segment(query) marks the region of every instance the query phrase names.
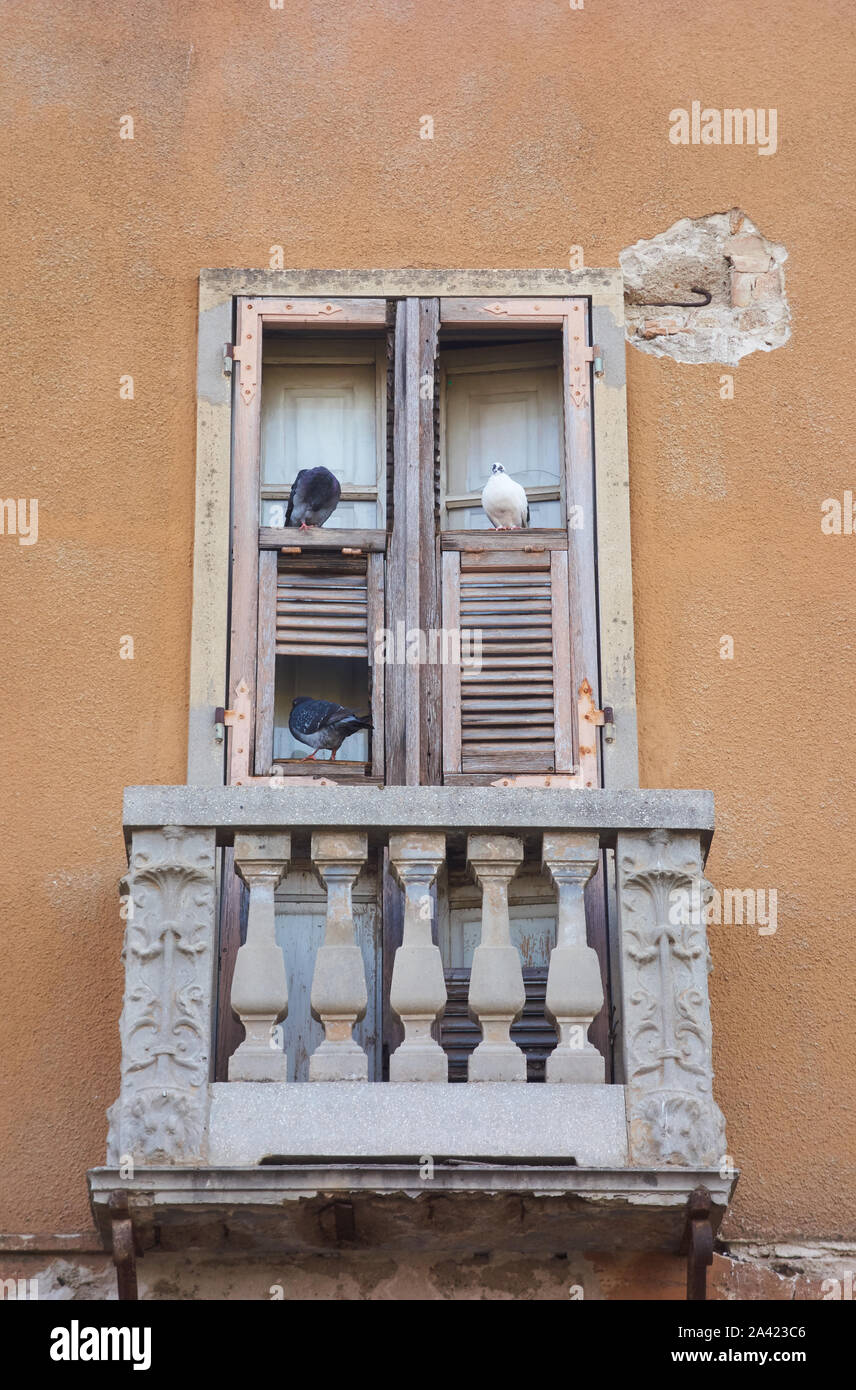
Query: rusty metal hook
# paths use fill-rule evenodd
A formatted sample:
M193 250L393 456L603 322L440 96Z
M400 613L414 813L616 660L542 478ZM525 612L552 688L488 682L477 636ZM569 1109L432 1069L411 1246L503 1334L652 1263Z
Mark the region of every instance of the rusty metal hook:
M635 301L635 307L684 307L688 308L703 307L711 302L712 297L710 293L698 286L690 286L690 292L703 297L698 301ZM634 302L630 301L633 307Z

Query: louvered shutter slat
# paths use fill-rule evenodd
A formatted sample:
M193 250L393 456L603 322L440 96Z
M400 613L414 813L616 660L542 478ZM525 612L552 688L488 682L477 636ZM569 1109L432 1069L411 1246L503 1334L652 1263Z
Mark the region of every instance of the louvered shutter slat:
M320 575L287 569L278 574L276 602L276 653L280 655L366 658L368 654L367 619L368 599L366 574Z

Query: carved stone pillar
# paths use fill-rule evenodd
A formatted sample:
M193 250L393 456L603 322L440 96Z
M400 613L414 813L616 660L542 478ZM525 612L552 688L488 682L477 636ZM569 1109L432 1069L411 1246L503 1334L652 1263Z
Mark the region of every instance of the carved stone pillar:
M525 990L519 953L510 940L508 886L523 860L523 845L519 839L508 836L472 835L468 837L467 858L483 890L481 940L474 953L468 1001L470 1017L481 1025L482 1039L468 1061L468 1081L526 1081L526 1057L510 1037L510 1026L521 1014L525 1001Z
M587 945L584 888L597 867L599 852L598 834L548 832L544 834L542 855L558 893L557 939L550 957L546 994L546 1013L557 1029L559 1041L546 1063L546 1082L602 1083L606 1080L604 1058L588 1040L588 1028L603 1005L604 997L599 961L595 950Z
M701 904L704 898L703 859L698 833L655 831L620 832L617 839L616 863L621 935L622 1021L631 1157L635 1166L719 1166L727 1150L723 1117L714 1100L710 1016L707 982L710 961Z
M444 1008L447 996L440 949L432 942L433 907L430 889L439 868L445 858L445 834L414 833L390 835L389 846L390 860L405 893L403 940L395 954L389 1002L404 1024L405 1038L390 1058L390 1081L448 1082L448 1060L441 1046L430 1034L432 1024Z
M228 1062L229 1081L285 1081L287 1077L287 1057L280 1047L271 1045L274 1026L286 1017L288 1005L287 983L283 953L275 937L275 890L287 868L291 850L288 833L235 835L234 867L250 891L246 941L237 952L231 992L231 1006L245 1027L245 1037Z
M324 1024L326 1036L309 1060L309 1081L368 1081L368 1057L352 1036L352 1026L366 1014L367 992L363 957L355 939L352 899L353 886L367 857L367 836L363 833L334 833L313 833L311 857L327 891L327 910L324 942L317 953L311 990L311 1013Z
M215 831L167 827L134 832L127 878L127 921L124 946L125 992L120 1024L121 1052L121 1094L109 1111L108 1165L156 1166L204 1163L207 1157L208 1091L213 1020L213 988L215 945Z

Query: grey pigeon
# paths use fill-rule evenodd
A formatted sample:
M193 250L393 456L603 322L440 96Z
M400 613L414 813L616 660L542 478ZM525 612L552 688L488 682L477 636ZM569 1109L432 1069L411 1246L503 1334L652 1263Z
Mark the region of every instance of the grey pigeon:
M335 761L337 751L346 738L362 729L371 729L372 723L370 715L361 716L335 703L306 697L296 697L289 718L289 730L296 740L316 750L302 761L313 760L320 749L331 749L331 761Z
M314 526L322 526L335 510L340 499L341 486L334 474L323 465L309 469L300 469L292 485L285 518L285 526L303 529Z
M524 488L517 482L508 476L502 464L496 461L491 467L491 475L482 491L482 506L494 528L498 530L525 528L529 526L530 514L527 496Z

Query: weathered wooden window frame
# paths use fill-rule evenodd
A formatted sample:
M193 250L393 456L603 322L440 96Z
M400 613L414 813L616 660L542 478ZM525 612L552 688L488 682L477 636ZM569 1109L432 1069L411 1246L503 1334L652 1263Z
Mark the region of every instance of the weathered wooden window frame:
M207 270L200 273L197 414L196 497L188 759L188 783L221 786L226 779L223 744L215 736L214 709L228 703L233 692L227 692L232 421L232 377L224 372L224 348L235 339L237 299L264 300L263 318L274 323L277 306L289 323L297 319L286 307L291 297L316 300L320 312L303 324L316 329L324 305L331 300L354 299L356 313L365 313L367 301L397 298L413 301L411 329L419 333L419 298L453 299L486 298L522 300L556 296L589 301L592 339L600 347L606 372L593 383L594 515L598 581L599 680L594 689L595 703L609 703L615 716L615 737L602 745L601 782L604 787L638 786L626 413L623 283L619 270L543 271L313 271ZM387 765L387 780L419 782L418 755L425 759L425 749L417 750L401 778ZM238 363L235 390L250 383L252 369ZM257 526L258 496L245 511L245 527ZM258 652L246 643L246 670L254 671ZM258 575L234 575L233 585L258 584ZM404 668L402 676L419 679L419 668ZM419 430L419 415L412 416L408 427Z
M278 550L294 541L294 535L283 527L260 527L261 404L264 330L282 326L333 332L356 328L386 329L386 298L335 297L335 303L326 298L242 295L237 298L234 349L234 449L232 485L232 528L233 542L229 664L230 705L236 705L239 686L244 681L250 692L250 722L241 735L247 740L249 775L269 776L273 762L275 631ZM349 531L346 544L368 550L369 634L382 617L382 584L378 585L376 551L385 544L385 531L377 528L371 531ZM383 740L377 736L373 741L373 774L383 776ZM381 710L382 694L378 689L372 706L375 717Z

